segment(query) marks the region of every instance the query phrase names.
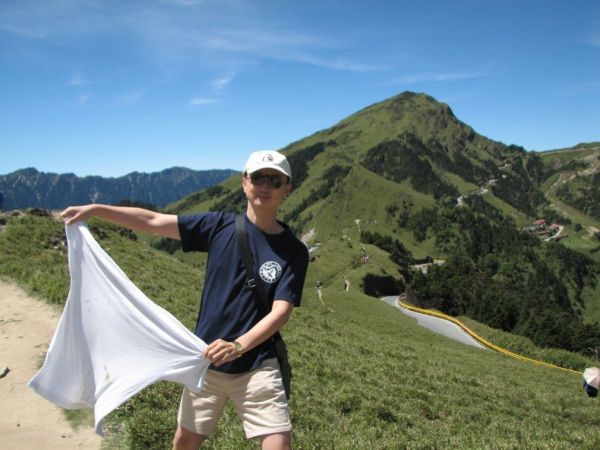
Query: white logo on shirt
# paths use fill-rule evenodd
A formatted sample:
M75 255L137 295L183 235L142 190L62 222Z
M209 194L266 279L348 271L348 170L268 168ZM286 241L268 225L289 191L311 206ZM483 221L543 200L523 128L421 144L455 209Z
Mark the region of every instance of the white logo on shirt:
M259 270L259 274L262 279L263 280L268 283L273 283L277 281L280 277L282 272L282 268L277 262L273 261L270 261L263 263Z

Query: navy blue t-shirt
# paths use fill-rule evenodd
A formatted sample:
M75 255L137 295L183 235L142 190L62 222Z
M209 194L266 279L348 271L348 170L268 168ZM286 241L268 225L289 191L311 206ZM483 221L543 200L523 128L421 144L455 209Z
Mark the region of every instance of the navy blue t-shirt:
M202 295L202 304L196 327L195 334L209 344L217 339L233 341L248 331L262 318L251 290L246 285L246 273L242 254L238 245L235 227L235 213L209 212L194 215L178 216L178 223L183 251L198 251L209 252ZM261 295L271 304L274 300L286 300L299 307L308 263L308 252L306 246L294 236L287 225L280 223L285 230L278 234L267 234L253 224L244 215L249 247L253 258L256 273L254 277ZM259 367L263 360L277 356L270 338L264 343L245 353L238 359L217 367L211 365L211 369L229 373L241 373Z

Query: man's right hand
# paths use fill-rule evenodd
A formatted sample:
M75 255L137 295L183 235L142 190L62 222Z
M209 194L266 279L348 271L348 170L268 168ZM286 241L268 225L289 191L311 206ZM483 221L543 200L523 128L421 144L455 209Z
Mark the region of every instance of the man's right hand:
M89 205L75 206L71 206L62 211L60 215L66 225L70 225L79 221L83 221L87 220L94 215L93 212L95 205L91 204Z

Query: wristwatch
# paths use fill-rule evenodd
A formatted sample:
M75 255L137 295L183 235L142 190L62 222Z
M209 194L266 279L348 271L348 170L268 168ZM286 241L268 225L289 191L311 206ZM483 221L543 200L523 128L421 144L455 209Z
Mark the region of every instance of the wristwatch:
M235 351L238 358L241 357L245 350L244 346L240 343L237 341L233 341L234 347L234 351Z

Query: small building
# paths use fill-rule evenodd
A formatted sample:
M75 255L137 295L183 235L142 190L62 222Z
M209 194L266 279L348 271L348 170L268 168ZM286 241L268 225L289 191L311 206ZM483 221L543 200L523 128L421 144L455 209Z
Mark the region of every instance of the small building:
M523 227L522 230L531 233L537 233L541 231L546 229L546 224L545 219L538 219L538 220L533 223L534 224L528 225Z

